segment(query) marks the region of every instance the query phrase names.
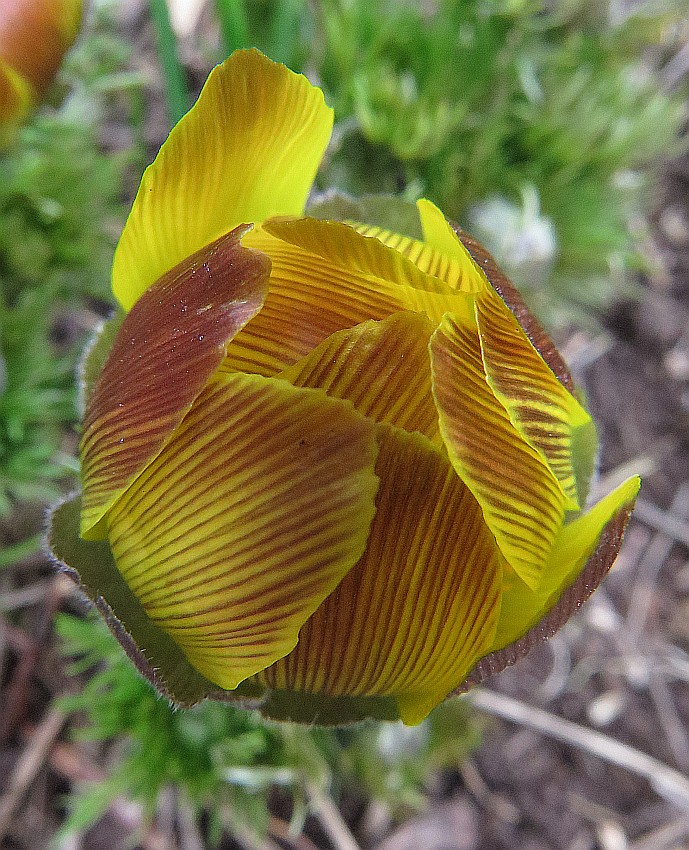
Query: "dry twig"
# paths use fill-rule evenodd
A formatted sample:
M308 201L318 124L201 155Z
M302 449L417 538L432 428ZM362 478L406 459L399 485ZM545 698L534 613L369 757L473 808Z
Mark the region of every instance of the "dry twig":
M9 780L7 793L0 799L0 844L10 825L12 817L22 801L25 794L46 760L52 747L64 724L67 716L63 711L53 707L48 712L20 757Z
M312 805L312 812L316 815L336 850L360 850L359 846L348 827L331 797L325 793L314 783L307 783L307 792Z
M543 710L495 692L484 689L474 689L470 695L471 703L481 710L533 729L545 735L590 753L605 761L617 765L646 779L659 795L689 811L689 778L656 759L632 747L601 733L563 719Z

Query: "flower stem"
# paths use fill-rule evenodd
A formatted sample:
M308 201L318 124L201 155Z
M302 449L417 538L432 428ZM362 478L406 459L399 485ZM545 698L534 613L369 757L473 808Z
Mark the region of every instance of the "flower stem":
M151 15L156 33L158 52L164 76L168 109L172 123L176 124L189 109L189 95L183 70L178 58L176 39L172 29L166 0L150 0Z
M300 16L304 3L300 0L281 0L276 4L270 29L270 54L273 59L288 64L293 62L296 46L298 41Z
M245 6L243 0L216 0L216 7L219 20L224 48L227 55L240 48L247 47L249 40L249 24Z

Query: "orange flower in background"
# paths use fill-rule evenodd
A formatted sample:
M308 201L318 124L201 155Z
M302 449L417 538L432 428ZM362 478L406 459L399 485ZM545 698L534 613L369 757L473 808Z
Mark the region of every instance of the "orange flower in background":
M115 255L112 289L122 309L104 328L84 363L85 413L81 449L83 491L53 513L51 543L55 555L97 606L139 669L173 701L187 706L205 697L247 700L271 717L340 723L368 716L419 723L442 699L514 661L560 626L597 585L614 560L640 483L633 477L591 508L585 502L596 449L595 430L556 351L482 247L453 227L432 203L422 200L400 233L364 215L339 221L304 214L305 203L332 129L332 114L317 87L256 51L239 51L212 72L195 106L173 131L144 177Z
M55 76L64 55L75 39L80 26L82 11L82 0L0 0L0 126L15 127L22 121L29 109L39 101Z

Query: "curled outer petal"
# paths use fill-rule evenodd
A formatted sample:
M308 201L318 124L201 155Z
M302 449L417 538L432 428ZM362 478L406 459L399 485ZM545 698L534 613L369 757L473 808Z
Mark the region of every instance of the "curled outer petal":
M112 276L113 293L124 308L129 309L149 285L187 257L242 222L260 222L272 215L300 215L331 132L333 115L320 90L312 86L307 79L270 60L255 50L237 51L212 71L195 105L173 129L153 163L146 170L115 254Z
M373 469L377 451L373 424L344 401L329 398L321 391L292 387L288 382L235 373L212 380L163 450L118 500L108 515L109 540L119 571L152 620L176 641L195 668L223 688L231 689L293 649L300 628L363 555L370 528L378 479Z
M516 304L514 297L509 305L504 299L504 294L513 294L510 282L501 288L504 277L484 252L482 273L489 284L476 292L476 317L486 379L494 393L506 410L513 425L540 454L557 479L565 497L567 510L577 510L581 507L578 500L576 476L572 463L572 446L578 430L590 428L591 418L574 395L570 376L561 364L546 360L548 351L541 352L538 346L550 350L555 349L544 332L540 331L537 339L532 339L514 311ZM475 263L474 258L440 210L428 201L422 200L417 204L426 243L444 255L463 258L467 256ZM531 329L535 331L535 323L524 307L521 318L527 318Z
M564 519L565 497L555 477L537 450L526 441L511 421L508 413L487 382L480 341L475 331L449 313L443 320L431 339L431 357L434 392L439 413L440 428L453 465L475 495L506 559L532 589L537 586L549 553Z
M82 534L90 540L105 536L103 517L121 494L160 451L224 358L226 342L258 312L265 298L270 262L263 254L241 247L240 240L249 227L239 227L177 266L149 288L120 326L107 360L87 400L81 448L83 491Z

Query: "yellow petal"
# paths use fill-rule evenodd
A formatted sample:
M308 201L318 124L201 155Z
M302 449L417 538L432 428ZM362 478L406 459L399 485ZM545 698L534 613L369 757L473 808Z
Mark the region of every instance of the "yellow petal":
M419 723L461 680L492 640L498 614L501 579L500 559L492 537L485 524L479 506L440 452L419 434L409 434L388 426L378 426L380 450L375 469L381 481L376 504L376 513L364 557L307 622L292 653L263 672L258 678L271 688L346 696L396 696L401 718L408 724Z
M378 481L373 469L376 455L375 426L355 411L349 403L327 397L322 391L295 388L280 380L238 374L213 379L156 460L133 483L108 515L110 544L119 570L151 619L175 640L191 663L210 680L229 690L292 650L301 626L362 556L369 531Z
M461 259L475 268L475 274L480 274L472 257L464 246L440 209L428 199L421 199L416 202L421 224L424 242L439 251L451 257Z
M452 462L458 473L471 489L482 508L486 519L504 556L521 578L532 588L536 587L564 517L565 498L555 477L541 456L519 433L487 381L477 332L448 313L433 336L430 347L434 393L439 413L440 429Z
M369 319L380 320L400 311L423 312L436 324L447 310L452 310L473 321L473 299L466 294L453 291L442 282L425 275L403 258L374 239L366 239L344 224L313 220L324 239L320 247L312 238L316 231L308 218L289 223L273 221L250 234L243 242L269 255L272 263L269 295L261 312L229 346L224 370L274 375L304 357L333 333L362 323ZM317 249L314 253L299 244L303 242ZM285 239L270 235L265 228L281 234Z
M499 296L488 287L477 299L477 322L487 380L494 393L506 409L513 425L539 453L549 466L558 481L567 500L566 509L578 510L577 484L573 467L572 444L574 431L590 424L590 417L574 396L559 381L533 346L514 316Z
M455 290L474 294L483 290L486 285L486 280L469 253L459 240L439 209L428 201L418 201L417 204L424 229L424 241L401 235L374 225L349 222L350 226L362 235L375 238L404 256L426 274L442 280ZM429 215L434 228L429 229ZM442 221L443 231L437 219L438 215Z
M264 229L272 235L312 253L353 270L373 277L394 281L420 291L447 295L451 297L458 285L448 286L444 277L436 273L436 260L441 263L442 258L424 256L424 267L408 256L409 242L414 242L406 237L400 237L398 244L385 243L378 235L363 232L360 228L345 223L311 218L297 219L274 219L264 223ZM476 274L473 279L467 274L464 292L478 291L483 285ZM467 268L456 272L460 277L462 271L474 270L475 265L461 244L457 242L458 248L463 251L467 262ZM439 265L437 271L443 271L445 266ZM400 250L398 245L408 250Z
M466 249L491 286L509 308L516 318L534 347L541 355L561 383L572 393L575 389L571 374L550 337L529 310L518 291L498 266L494 259L483 246L467 233L446 222L457 238Z
M307 79L253 51L238 51L212 71L194 107L173 129L153 164L146 170L115 255L112 283L114 294L125 309L130 308L144 290L169 269L222 234L244 222L259 222L273 214L300 215L332 130L332 111L326 106L321 91L310 84Z
M409 432L417 431L441 445L437 412L432 393L428 344L435 327L423 314L400 312L380 321L369 321L332 335L305 358L278 375L296 386L322 388L329 396L350 400L361 414L377 422L386 422Z
M543 573L543 580L535 592L530 589L515 575L507 575L507 582L503 594L502 608L492 651L502 649L525 635L558 601L579 575L597 544L603 530L613 517L625 508L631 509L636 498L641 481L635 476L626 481L586 513L565 526L559 533ZM602 575L595 582L590 579L586 582L586 596L594 590ZM569 614L573 612L587 597L581 597L573 601ZM617 552L615 548L607 565L607 569Z
M261 308L266 292L270 264L268 258L239 244L247 228L239 228L186 260L150 287L120 325L106 363L87 399L81 448L83 490L82 533L87 539L101 539L106 531L100 521L119 495L161 449L224 358L226 342Z

